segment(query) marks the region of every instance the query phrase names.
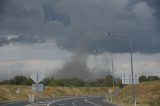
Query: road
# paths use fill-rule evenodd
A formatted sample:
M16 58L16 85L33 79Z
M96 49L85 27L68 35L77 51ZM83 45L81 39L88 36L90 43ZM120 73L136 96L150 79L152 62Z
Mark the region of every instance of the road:
M105 101L104 102L105 97L99 97L101 96L97 97L99 96L95 97L71 97L65 98L53 99L40 101L33 103L29 103L26 101L14 102L6 104L1 104L0 106L115 106L115 105L108 103Z

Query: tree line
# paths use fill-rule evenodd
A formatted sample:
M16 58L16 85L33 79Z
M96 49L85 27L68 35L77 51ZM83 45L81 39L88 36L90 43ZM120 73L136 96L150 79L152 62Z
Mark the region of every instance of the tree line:
M111 75L107 75L106 77L102 78L98 78L95 80L84 80L74 77L76 78L64 79L60 79L50 78L46 78L39 83L46 85L44 86L58 86L73 87L109 87L113 86L113 76ZM33 84L34 84L34 82L31 78L23 76L18 76L18 75L13 78L9 80L5 80L0 82L1 85L29 85L29 86ZM114 81L115 85L120 86L121 84L121 80L117 78L118 79L114 79Z
M112 87L113 85L113 76L111 75L107 75L103 78L98 78L95 80L85 80L79 79L75 77L76 78L64 79L47 78L46 78L39 83L46 85L44 86L55 86L72 87ZM0 82L1 85L26 85L30 86L30 85L34 84L34 82L31 78L23 76L15 76L15 77L9 80L5 80ZM140 82L153 81L160 80L160 77L156 76L140 76L139 79ZM122 82L120 78L114 78L114 85L117 86L122 87Z
M113 77L112 75L108 75L103 78L98 78L95 80L84 80L76 78L66 79L61 79L47 78L42 81L42 83L43 83L48 86L58 86L73 87L109 87L113 86ZM119 78L115 78L117 79L114 79L114 84L117 86L121 86L122 83L120 79Z
M19 75L18 75L13 78L9 80L5 80L0 82L1 85L32 85L34 82L31 78Z
M160 80L160 77L156 76L147 76L143 75L139 77L139 82L144 82L151 81L155 81Z

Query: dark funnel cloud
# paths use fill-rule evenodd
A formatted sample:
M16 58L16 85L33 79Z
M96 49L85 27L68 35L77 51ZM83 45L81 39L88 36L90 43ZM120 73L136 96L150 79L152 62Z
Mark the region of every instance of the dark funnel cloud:
M88 79L93 79L93 75L90 71L87 65L87 60L88 56L86 50L82 49L79 49L72 57L71 59L66 62L62 68L63 69L57 70L58 71L54 73L54 77L59 78L72 78L76 77L81 79L90 80Z

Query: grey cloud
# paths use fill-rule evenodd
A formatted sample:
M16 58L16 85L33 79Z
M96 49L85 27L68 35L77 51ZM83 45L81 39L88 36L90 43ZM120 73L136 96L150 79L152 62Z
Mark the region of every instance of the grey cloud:
M4 36L5 35L9 34L14 35L28 35L26 34L32 35L37 33L37 31L39 32L41 28L41 23L43 23L43 11L42 13L39 7L38 9L38 3L26 1L16 0L14 1L6 1L3 7L3 11L0 12L0 16L1 18L0 22L1 24L0 29L1 27L0 34Z
M65 26L68 26L70 24L70 20L71 21L69 16L68 15L59 13L57 9L56 11L56 8L55 8L58 2L58 0L53 0L55 1L51 0L48 0L45 4L44 2L43 9L45 14L45 18L46 22L53 21L58 21L62 22Z
M17 62L10 64L6 66L4 65L5 66L1 66L0 73L1 73L0 76L0 82L2 80L6 80L10 79L14 77L18 74L19 75L23 75L30 76L31 72L27 70L25 70L29 67L28 64L20 63Z
M6 44L9 44L8 38L7 40L5 37L1 37L0 40L0 46L2 46Z
M10 39L9 42L12 43L18 43L16 42L23 44L29 44L36 43L40 43L44 42L44 39L42 39L30 36L18 36L20 37Z
M138 2L134 2L131 0L106 0L83 0L79 1L75 0L40 0L36 1L30 0L17 0L11 1L5 0L1 0L0 7L0 36L4 37L10 35L18 35L20 38L16 39L11 40L15 42L30 44L28 43L41 43L37 41L51 40L56 41L57 45L65 49L73 51L76 48L84 41L89 49L90 53L96 49L103 52L107 50L113 52L128 52L128 41L123 39L115 38L106 39L104 35L105 32L124 32L129 35L130 35L133 40L134 44L134 51L144 53L155 53L160 52L159 45L160 44L158 27L157 23L159 23L158 16L158 12L159 8L156 6L160 1L152 2L144 1ZM1 46L9 42L4 40L5 41L1 41Z
M36 43L40 43L44 42L44 39L40 39L32 36L19 36L17 37L8 39L10 38L6 37L1 37L0 40L0 46L3 46L11 43L20 44L29 44Z
M160 8L159 4L160 6L160 1L158 0L138 0L138 2L142 2L141 1L148 3L148 5L152 6L151 7L156 9L155 14L158 25L158 26L160 26L160 21L159 23L160 15ZM158 27L157 26L158 30L159 30L159 27Z
M65 25L69 24L70 19L69 18L67 15L64 15L59 13L52 8L52 5L49 5L51 1L49 0L48 1L48 2L44 0L33 1L31 0L23 1L25 0L4 1L2 0L1 3L2 6L0 12L0 36L5 37L11 35L16 35L20 37L17 39L13 39L12 41L26 44L35 43L40 43L34 40L37 39L41 41L44 41L50 39L54 39L61 34L62 34L64 29ZM52 1L53 3L54 5L55 1ZM46 6L47 4L48 6L48 7ZM54 36L55 38L52 37ZM3 43L6 44L8 43Z
M22 64L18 65L8 65L5 67L1 66L1 76L5 75L9 77L3 69L9 73L12 72L16 74L20 72L15 70L22 70L24 74L28 75L29 74L24 72L26 68L29 73L29 68L33 69L31 71L38 69L45 71L49 70L48 75L54 71L58 70L57 74L53 73L59 77L78 77L86 79L93 76L90 74L90 70L101 76L102 71L109 70L104 61L108 60L102 57L98 62L104 66L98 66L92 69L89 69L86 61L89 53L95 54L95 50L99 50L96 56L104 53L107 51L116 53L120 53L129 52L129 42L127 39L119 37L113 37L107 38L103 33L108 32L125 33L131 36L134 44L133 46L134 52L149 53L160 53L160 49L159 47L160 43L159 28L159 0L156 1L152 0L138 0L138 2L131 0L11 0L0 0L0 39L1 53L1 60L2 64L6 59L8 63L10 60L25 61L32 59L28 62L32 66L26 66ZM116 57L120 57L120 59L115 59L115 64L117 60L118 61L116 65L119 74L124 73L131 69L124 70L122 62L129 67L129 62L127 59L128 54L120 56L124 54L121 54ZM63 65L63 63L67 57L69 58L69 54L75 52L76 48L81 46L82 44L88 48L88 52L84 55L77 53L72 57L70 61ZM149 66L145 64L146 67L142 66L138 66L138 71L148 72L153 69L158 73L159 66ZM159 56L153 57L146 54L143 61L137 62L137 64L148 61L147 56L153 58L153 60L148 60L154 62ZM46 44L48 42L56 43L56 48L54 45ZM7 45L13 43L20 45L21 46L13 45ZM15 37L8 38L13 35L17 36ZM40 44L34 45L31 44L38 43ZM96 70L102 70L101 73ZM140 56L134 56L137 57L141 57L141 53ZM14 70L12 71L12 67ZM24 45L21 44L28 44Z
M87 42L87 47L88 45L92 52L94 48L95 49L99 49L100 51L104 51L108 50L114 52L129 52L129 47L128 49L129 44L127 40L123 40L120 38L113 38L109 40L108 39L104 37L104 33L107 32L118 32L122 33L124 32L129 35L130 35L133 40L135 52L150 53L152 53L159 52L158 45L153 44L153 39L157 38L159 35L158 31L156 29L156 24L154 14L154 8L149 7L146 2L134 3L131 6L131 2L126 2L131 0L115 1L117 0L109 1L102 1L100 2L95 0L93 1L88 0L86 1L79 1L69 0L69 2L67 1L63 1L59 4L62 9L64 13L70 14L72 21L69 27L65 30L65 34L69 36L65 36L67 40L63 42L65 44L63 44L66 48L71 49L77 45L82 41ZM68 42L68 39L72 39L72 42ZM129 6L133 8L127 9Z

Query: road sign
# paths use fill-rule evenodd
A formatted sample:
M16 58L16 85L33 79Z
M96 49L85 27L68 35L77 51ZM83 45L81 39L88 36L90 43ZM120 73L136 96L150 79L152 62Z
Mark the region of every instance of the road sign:
M115 96L117 96L118 95L120 91L118 87L116 87L115 90Z
M32 84L32 92L43 92L44 86L43 84Z
M15 92L17 94L19 94L21 92L19 88L17 88Z
M130 74L124 74L121 76L122 80L122 84L132 84L132 75ZM139 84L139 79L138 75L134 74L133 77L133 83L135 84Z

